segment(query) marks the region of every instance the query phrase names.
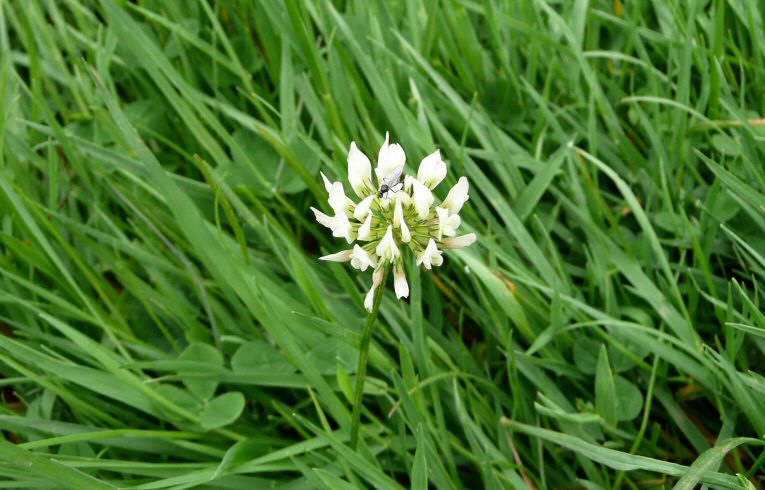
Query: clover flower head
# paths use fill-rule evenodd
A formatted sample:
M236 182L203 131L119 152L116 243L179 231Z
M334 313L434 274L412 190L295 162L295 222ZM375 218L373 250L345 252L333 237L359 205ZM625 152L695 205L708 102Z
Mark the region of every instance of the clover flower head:
M365 309L372 311L375 290L381 285L384 267L392 267L397 298L408 297L409 291L403 260L407 249L414 255L417 265L429 269L443 264L443 249L465 248L476 241L475 233L455 236L462 220L458 214L469 197L469 184L467 178L461 176L442 202L436 204L436 198L432 192L447 176L447 167L438 150L425 157L420 164L416 177L404 174L406 155L400 144L390 144L387 132L385 141L379 152L375 173L377 180L375 186L372 176L372 167L369 159L352 141L348 155L348 181L352 190L360 200L358 204L346 196L342 182L332 182L322 173L325 188L328 193L328 203L335 216L325 214L315 208L311 208L318 223L330 229L334 237L343 238L354 248L322 257L325 261L350 262L351 266L362 271L370 267L374 269L372 286L365 300Z

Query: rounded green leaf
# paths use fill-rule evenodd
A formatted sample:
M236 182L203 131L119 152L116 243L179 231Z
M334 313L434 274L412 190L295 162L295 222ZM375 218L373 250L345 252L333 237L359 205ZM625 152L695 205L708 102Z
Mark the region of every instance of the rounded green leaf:
M218 428L229 424L235 421L241 414L244 408L245 403L245 399L243 394L239 392L229 392L215 398L206 405L201 414L201 424L203 428L208 429Z
M719 133L713 135L711 139L712 145L714 149L728 156L736 156L740 154L741 150L741 146L732 138L726 134Z
M574 363L583 373L590 374L595 374L598 358L598 353L602 342L600 342L584 336L579 336L575 342L573 348Z
M617 376L615 380L615 387L616 399L618 408L617 413L617 419L620 421L628 421L637 417L640 413L643 406L643 397L640 391L634 384L623 377Z
M192 343L179 355L178 360L191 361L209 364L216 367L223 366L223 360L219 351L214 347L208 344L200 343ZM219 381L189 377L182 380L184 384L190 392L202 400L208 400L214 395Z
M598 360L598 353L601 345L600 341L583 336L576 339L573 349L574 363L583 373L590 374L595 374ZM626 355L620 350L612 345L607 345L607 353L614 372L624 372L634 367L635 361ZM648 354L641 348L619 338L617 334L613 334L625 347L638 357L641 358Z
M286 358L270 344L262 340L255 340L242 344L241 346L232 357L231 362L232 369L236 372L280 373L291 373L295 371L294 366L288 362Z

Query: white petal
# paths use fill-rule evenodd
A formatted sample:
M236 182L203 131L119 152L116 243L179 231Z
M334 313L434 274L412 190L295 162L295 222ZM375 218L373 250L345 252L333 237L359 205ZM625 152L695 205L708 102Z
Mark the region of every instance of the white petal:
M345 194L342 182L333 182L329 190L329 195L328 202L337 215L343 214L348 216L352 216L351 208L353 208L354 204Z
M469 198L468 194L469 186L467 178L463 176L459 180L452 188L449 192L445 200L441 204L440 206L449 210L450 215L459 213L459 212L464 204Z
M409 289L404 269L403 264L399 262L395 269L394 283L394 287L397 298L408 297L409 293Z
M315 208L311 207L310 209L312 210L318 223L328 228L332 228L334 225L334 219L320 211Z
M409 243L411 240L411 234L404 218L402 206L402 202L405 195L407 199L409 197L402 192L398 192L396 196L396 203L394 211L393 224L394 228L400 228L401 240L404 243Z
M385 261L392 262L400 256L400 253L393 237L392 227L390 224L383 238L377 246L376 253L380 258L381 261Z
M436 150L436 151L422 160L418 170L417 179L431 190L435 188L445 177L447 173L446 165L442 160L440 154L440 150Z
M402 191L397 192L397 196L398 195L404 208L408 207L412 205L412 198L409 193Z
M404 178L404 183L403 188L402 190L406 193L410 193L411 188L412 186L412 182L415 180L413 176L407 175Z
M356 220L361 221L366 217L369 212L372 202L376 194L371 194L362 200L356 207L354 211L353 215Z
M431 269L432 266L440 266L443 262L442 251L439 250L434 240L430 239L426 248L417 258L417 265L423 265L427 269Z
M383 277L383 268L379 268L374 271L373 277L373 281L372 286L369 291L365 298L364 305L366 310L371 313L373 308L374 296L375 290L379 287Z
M358 239L361 240L367 241L370 239L372 218L373 218L373 214L370 210L367 215L366 219L363 224L358 231Z
M389 133L386 131L386 139L379 152L377 165L375 172L380 181L397 168L404 165L406 158L403 148L398 144L389 145Z
M373 253L368 253L369 261L371 266L375 268L378 266L378 261L377 256Z
M444 237L453 237L456 233L456 229L461 225L461 217L457 214L449 215L448 210L436 206L436 212L438 216L439 224L439 234L438 239L440 240Z
M377 201L382 211L387 212L390 208L393 203L393 199L380 199Z
M345 250L340 252L320 257L320 260L336 262L345 262L350 261L354 250Z
M401 229L401 239L402 243L409 243L411 240L411 234L405 222L402 222Z
M435 209L438 221L438 230L437 239L440 241L443 235L444 228L448 217L448 210L439 206L438 205Z
M430 190L417 180L413 180L412 182L414 206L419 219L423 220L426 219L430 212L430 206L434 203L434 198Z
M359 197L363 197L369 193L374 191L371 181L371 163L367 156L357 148L355 142L352 142L349 150L348 159L348 179L354 191Z
M340 214L334 217L332 231L334 237L345 238L349 244L353 242L355 238L355 233L354 233L350 222L345 214Z
M402 205L400 196L397 193L395 200L395 204L393 220L393 226L398 229L404 221L403 214Z
M471 245L475 242L477 238L474 232L468 234L453 238L445 238L441 240L441 247L445 249L455 249L464 248Z
M369 266L376 267L377 261L374 255L370 255L366 250L362 248L358 245L355 245L350 258L351 266L364 272Z
M458 229L461 223L461 219L460 216L456 214L452 214L449 218L448 225L445 230L445 235L452 237L456 234L457 227Z
M325 188L328 193L330 192L332 185L332 184L323 172L320 172L321 177L322 177Z

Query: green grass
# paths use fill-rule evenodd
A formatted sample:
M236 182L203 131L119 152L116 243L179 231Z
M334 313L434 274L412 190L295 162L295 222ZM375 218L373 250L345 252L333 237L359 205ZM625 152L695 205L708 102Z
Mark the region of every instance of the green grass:
M765 97L765 14L758 2L743 0L553 0L328 1L0 0L0 431L0 488L252 489L459 488L758 488L765 486L765 311ZM351 403L360 336L366 319L362 303L372 275L316 259L343 246L314 221L309 206L327 207L318 171L343 180L350 140L374 156L387 131L407 149L409 173L437 147L451 168L444 190L465 174L472 184L461 227L480 236L471 248L447 253L445 265L432 273L412 268L410 301L397 301L389 286L372 340L359 450L350 450Z

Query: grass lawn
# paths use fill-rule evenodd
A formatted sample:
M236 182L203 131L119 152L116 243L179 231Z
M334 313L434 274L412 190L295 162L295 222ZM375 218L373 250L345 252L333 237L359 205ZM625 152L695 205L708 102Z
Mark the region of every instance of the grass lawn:
M0 0L0 488L143 489L523 489L765 488L765 61L765 7L756 0L223 0ZM410 295L398 300L391 271L372 317L363 307L374 273L317 259L348 247L316 221L310 207L332 214L320 173L349 187L347 157L352 140L375 163L386 133L406 151L405 175L416 176L421 159L439 148L449 173L432 195L439 203L463 175L470 184L458 234L475 233L473 246L443 252L444 265L427 270L407 250L402 257ZM354 395L363 393L359 425L353 422ZM365 377L358 375L360 353L369 358Z

